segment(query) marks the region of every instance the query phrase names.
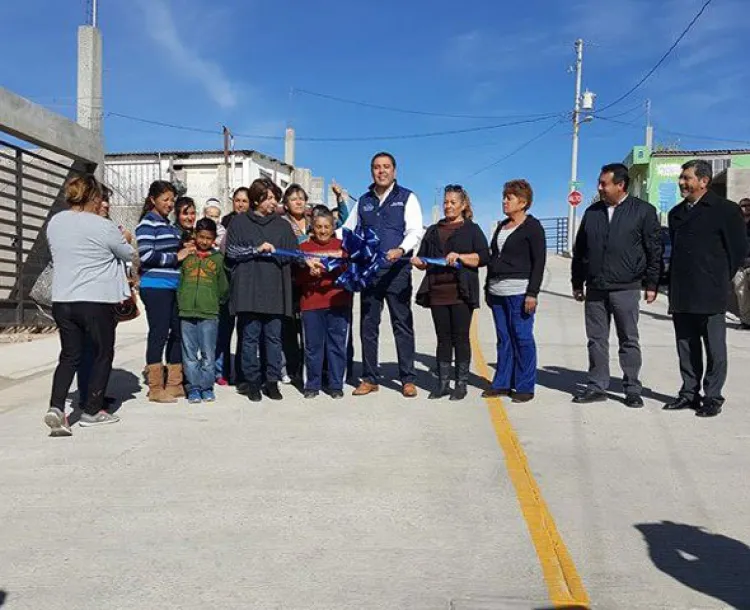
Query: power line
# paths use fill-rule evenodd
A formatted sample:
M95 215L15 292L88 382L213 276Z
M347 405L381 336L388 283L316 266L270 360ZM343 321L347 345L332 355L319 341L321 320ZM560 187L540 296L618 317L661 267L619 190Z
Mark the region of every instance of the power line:
M391 140L417 139L479 132L526 124L531 124L549 120L550 116L519 120L492 125L460 129L408 134L396 134L376 136L328 137L296 137L297 141L318 142L361 142ZM207 134L215 135L223 133L220 129L210 129L164 122L115 112L107 112L104 116L110 116L162 127ZM284 136L277 136L253 134L233 133L236 138L275 140L284 140Z
M513 118L524 118L545 117L550 118L559 115L563 113L543 113L519 115L507 115L503 116L495 115L476 115L445 113L417 110L382 105L339 97L333 95L316 92L304 89L294 88L293 92L346 104L392 112L414 115L426 116L442 118L450 118L484 120L501 120Z
M699 140L738 144L750 145L750 140L733 139L716 137L697 134L691 134L657 127L655 128L658 133ZM621 125L642 129L643 126L635 123L617 120L605 117L594 116L599 119Z
M547 128L497 160L467 176L464 180L467 181L509 159L533 143L542 138L564 122L563 120L559 120L547 127Z
M706 10L713 0L706 0L702 7L676 40L666 52L659 60L652 69L647 72L645 76L638 81L633 87L613 102L600 109L599 112L604 111L618 104L629 96L645 83L664 62L679 44Z

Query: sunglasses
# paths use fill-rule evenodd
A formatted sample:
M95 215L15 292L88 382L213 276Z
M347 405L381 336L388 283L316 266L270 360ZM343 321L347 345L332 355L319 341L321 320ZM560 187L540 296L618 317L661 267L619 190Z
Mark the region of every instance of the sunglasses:
M444 191L444 192L448 193L449 192L464 192L464 187L463 189L462 185L456 184L450 184L445 186Z

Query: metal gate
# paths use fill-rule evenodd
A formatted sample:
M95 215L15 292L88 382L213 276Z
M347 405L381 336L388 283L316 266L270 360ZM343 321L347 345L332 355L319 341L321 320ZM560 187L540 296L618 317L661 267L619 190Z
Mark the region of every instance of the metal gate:
M555 252L557 254L561 254L565 252L567 245L567 233L568 221L567 217L557 217L555 218L545 218L540 220L546 234L547 250Z
M56 153L42 150L29 150L0 139L0 327L17 326L41 326L51 324L50 320L27 296L38 276L51 260L44 230L50 216L63 207L62 188L70 173L73 160Z

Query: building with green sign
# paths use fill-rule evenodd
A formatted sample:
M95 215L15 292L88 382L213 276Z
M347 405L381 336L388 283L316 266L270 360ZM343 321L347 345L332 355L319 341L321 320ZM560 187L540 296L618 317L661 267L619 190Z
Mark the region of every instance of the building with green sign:
M704 159L712 164L714 177L711 188L722 196L736 202L743 198L750 197L750 150L707 150L693 151L671 150L652 150L646 146L635 146L623 163L629 167L631 179L630 193L651 203L665 216L672 207L681 201L678 185L678 180L682 165L692 159Z

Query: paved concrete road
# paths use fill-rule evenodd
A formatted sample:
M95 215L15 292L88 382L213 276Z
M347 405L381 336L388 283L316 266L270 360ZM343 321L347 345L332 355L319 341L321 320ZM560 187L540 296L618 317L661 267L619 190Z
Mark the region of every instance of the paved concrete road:
M750 429L743 392L749 361L750 334L730 330L731 362L725 415L705 422L687 413L663 414L659 401L648 399L646 409L632 412L616 401L582 408L569 403L569 394L587 366L580 305L569 299L565 261L553 259L538 321L541 384L536 401L528 405L486 404L475 387L464 403L403 399L392 388L362 399L305 401L290 387L283 403L251 404L228 388L219 388L219 402L204 406L148 404L138 384L144 349L141 321L121 326L112 390L124 400L121 424L95 429L74 428L73 439L49 439L41 422L57 352L56 339L0 347L0 586L9 609L220 608L338 609L373 608L484 610L544 607L556 585L549 566L559 560L567 577L579 574L594 608L745 608L750 598L748 492L742 481L750 463L747 448ZM641 325L645 355L644 381L654 397L671 394L678 383L671 329L663 303L647 308ZM419 386L429 387L434 337L429 314L417 308ZM478 335L484 357L494 363L494 329L486 308L479 315ZM386 318L381 339L386 373L395 374L395 353ZM544 556L544 535L571 555ZM556 524L555 530L535 509L547 507Z

